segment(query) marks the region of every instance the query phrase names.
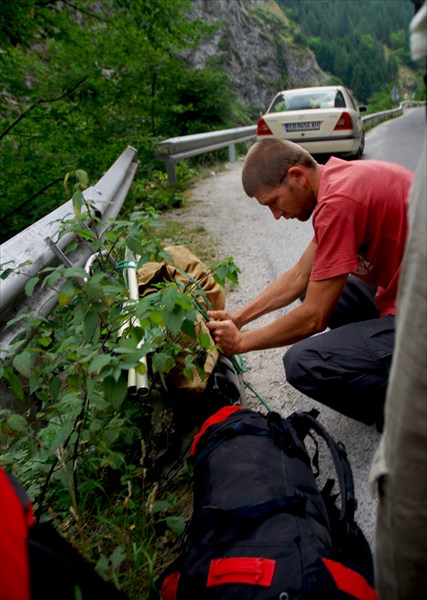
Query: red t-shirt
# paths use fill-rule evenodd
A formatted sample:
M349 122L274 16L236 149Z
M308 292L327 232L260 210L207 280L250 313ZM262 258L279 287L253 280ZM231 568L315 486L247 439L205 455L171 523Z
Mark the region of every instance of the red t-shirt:
M331 157L325 165L321 165L320 184L316 207L313 213L314 241L317 245L310 278L315 282L347 273L351 273L371 284L378 286L376 300L381 316L396 314L397 285L407 234L407 209L409 192L414 174L406 168L385 162L372 160L351 162Z

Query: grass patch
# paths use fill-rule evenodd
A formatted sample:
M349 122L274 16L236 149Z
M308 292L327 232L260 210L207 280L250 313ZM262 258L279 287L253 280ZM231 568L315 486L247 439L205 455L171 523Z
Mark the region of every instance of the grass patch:
M165 246L179 244L187 247L206 264L213 262L216 258L218 249L217 242L211 237L203 226L199 225L189 225L173 219L173 216L169 212L162 215L161 220L163 226L160 232L160 236Z

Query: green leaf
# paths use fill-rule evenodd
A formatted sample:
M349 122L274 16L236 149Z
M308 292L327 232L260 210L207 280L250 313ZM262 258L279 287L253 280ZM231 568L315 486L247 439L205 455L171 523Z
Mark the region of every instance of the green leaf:
M184 532L186 526L186 522L184 518L180 516L171 516L166 518L166 525L170 530L177 538L181 537Z
M153 515L157 513L162 511L166 511L172 508L172 504L169 501L165 500L156 500L153 505L153 507L151 512Z
M113 570L116 570L126 559L126 554L125 550L123 546L117 546L112 553L109 558Z
M74 423L67 422L62 425L57 432L50 446L50 452L53 453L65 442L72 432L74 427Z
M98 313L94 311L90 311L85 314L84 319L84 324L86 335L87 340L92 341L95 337L96 332L99 331L99 322Z
M139 255L143 254L144 250L140 240L137 239L132 237L128 237L126 240L126 245L129 249L134 255Z
M41 346L45 348L48 348L52 343L52 339L49 337L43 336L45 337L38 337L37 339L37 343Z
M212 338L211 338L210 334L206 333L201 333L198 338L198 341L202 348L207 349L211 349L213 346Z
M89 179L88 175L85 170L78 169L74 171L74 172L78 181L81 185L83 189L87 188L89 184Z
M113 362L113 358L111 355L103 354L98 354L92 361L89 368L89 373L92 374L95 372L100 370L106 366L112 364Z
M13 365L18 372L25 377L29 379L32 373L34 362L33 355L28 352L23 352L15 357L13 361Z
M63 276L70 279L73 278L84 280L87 276L86 272L83 268L75 267L70 267L65 270L63 274L65 275Z
M74 295L76 290L75 286L72 281L73 280L67 280L64 285L58 297L58 301L61 306L63 306L67 304Z
M159 352L154 354L152 361L153 368L155 372L162 373L166 373L174 367L175 361L171 356L165 353Z
M127 394L127 381L124 377L120 377L117 382L113 377L108 376L104 378L101 385L103 390L106 401L111 404L115 410L119 410L121 405Z
M14 269L9 268L7 269L6 269L0 273L0 278L3 280L7 278L10 274L14 272Z
M103 411L107 408L108 408L109 404L103 397L97 394L91 394L90 399L90 405L99 411Z
M57 377L51 377L49 381L49 391L51 396L53 400L57 400L61 387L61 380Z
M30 297L33 295L34 289L39 281L39 277L33 277L26 282L25 288L25 292L28 297Z
M175 335L180 331L182 323L183 317L183 313L177 306L177 310L171 311L166 311L168 310L163 311L163 319L166 326L171 333Z
M194 373L192 369L193 368L187 368L187 367L183 369L184 378L185 377L188 381L192 381L194 378Z
M74 213L79 220L81 217L81 209L84 203L84 198L82 193L79 189L73 194L72 199L72 204L74 212Z
M214 272L213 271L214 278L220 285L224 285L226 279L230 280L234 284L238 284L238 274L240 270L234 262L232 258L230 257L219 263L211 266Z
M56 269L50 274L46 277L42 285L47 285L53 288L63 275L64 274L64 270L62 266Z
M22 383L19 377L15 374L11 368L5 368L4 372L4 376L11 386L13 392L18 399L22 401L24 398L24 391Z
M70 297L74 295L76 287L75 286L72 280L68 279L64 284L61 290L62 293Z
M15 413L11 413L13 414L10 414L7 420L7 425L8 423L9 427L15 431L22 433L23 432L27 429L28 424L26 419L22 415Z
M168 311L173 311L174 308L177 301L178 294L178 290L174 287L170 286L166 288L162 294L162 301L165 307Z
M184 319L182 323L181 328L182 332L189 336L190 337L195 340L197 336L196 335L195 323L189 319Z
M110 564L108 559L105 555L101 555L95 567L95 571L102 577L106 580L107 580L108 573Z

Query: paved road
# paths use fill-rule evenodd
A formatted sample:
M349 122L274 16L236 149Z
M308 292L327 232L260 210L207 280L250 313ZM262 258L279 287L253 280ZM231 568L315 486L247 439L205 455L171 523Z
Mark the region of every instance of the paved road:
M366 141L364 159L378 159L402 165L414 171L416 170L420 154L426 135L426 110L424 106L420 108L407 109L402 117L385 122L379 125L369 132Z
M270 213L244 194L240 181L242 161L232 164L227 171L213 176L197 185L192 192L195 203L189 212L178 213L177 218L203 226L219 242L220 258L232 256L241 269L238 289L227 294L227 307L231 310L249 301L270 282L294 263L313 236L311 224L283 220L275 221ZM375 428L366 426L339 414L302 395L286 383L282 361L284 348L249 353L245 357L247 368L246 379L271 407L285 416L294 410L320 409L320 419L337 441L341 440L346 446L353 469L358 504L357 519L372 545L375 527L376 499L371 496L368 487L368 478L371 461L380 437ZM365 159L380 159L402 164L415 170L425 134L425 109L410 109L403 116L380 125L367 134ZM263 409L256 397L248 392L248 401L251 406ZM258 321L269 322L272 316L268 315Z

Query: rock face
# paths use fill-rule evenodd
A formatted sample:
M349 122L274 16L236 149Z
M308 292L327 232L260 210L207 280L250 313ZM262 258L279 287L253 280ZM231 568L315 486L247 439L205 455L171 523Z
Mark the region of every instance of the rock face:
M221 66L228 75L235 88L237 96L242 103L253 109L254 113L264 112L277 92L282 89L323 84L329 76L320 69L313 53L306 47L295 42L295 26L289 21L274 0L193 0L194 7L194 15L215 27L211 36L203 40L196 51L192 52L188 59L193 68L202 68L206 66Z

